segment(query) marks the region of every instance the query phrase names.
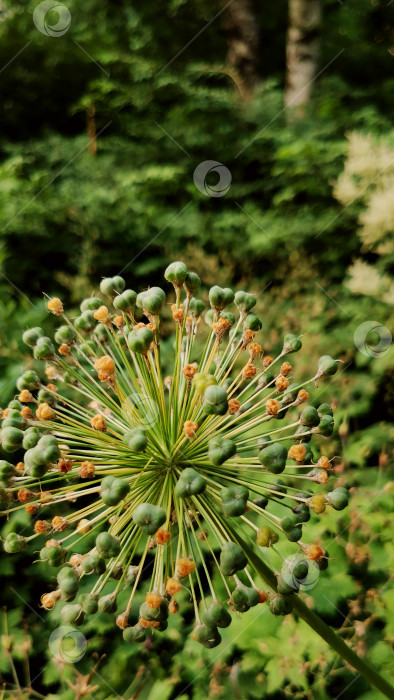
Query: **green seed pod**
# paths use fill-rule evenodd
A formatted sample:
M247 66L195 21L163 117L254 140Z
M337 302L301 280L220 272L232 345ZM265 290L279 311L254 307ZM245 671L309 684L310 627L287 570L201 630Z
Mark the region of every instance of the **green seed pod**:
M275 377L273 373L268 371L269 372L265 371L259 379L258 382L258 389L260 389L264 388L270 384L274 381Z
M116 556L120 553L120 544L118 538L114 537L108 532L101 532L96 538L95 544L99 555L105 559L109 559Z
M258 458L261 464L270 472L276 474L282 473L285 469L287 456L287 450L282 443L271 443L258 453Z
M168 601L165 599L163 599L158 607L152 608L145 602L140 606L139 613L142 618L149 621L163 621L167 619L169 614L168 605Z
M193 296L196 291L200 288L201 284L201 279L196 273L192 272L187 272L184 282L184 288L186 292L189 297Z
M6 427L2 429L1 434L2 447L4 451L9 453L14 452L21 448L23 440L23 431L17 428L11 427Z
M137 299L137 293L131 289L127 289L113 299L113 306L118 310L128 313L132 312L135 307Z
M272 444L272 439L269 435L265 435L258 438L257 442L257 446L260 451L266 448L271 442Z
M265 509L268 504L269 501L267 497L265 496L259 496L253 499L253 503L262 509Z
M39 327L34 327L36 328L29 329L24 332L22 336L23 342L27 345L31 347L35 346L39 338L44 336L43 330Z
M195 470L190 467L183 470L175 487L175 495L181 498L185 498L202 493L206 487L205 479Z
M110 476L106 476L101 483L101 496L104 503L109 506L115 506L126 497L129 492L130 488L129 484L125 480Z
M279 537L278 533L268 526L262 526L257 533L257 544L262 547L270 547L278 541Z
M100 557L98 553L92 553L84 558L82 562L82 569L85 573L89 574L93 573L97 575L103 574L106 570L106 564L104 558Z
M94 341L92 340L87 340L86 342L79 345L79 349L81 353L89 357L93 355L96 349L96 345Z
M293 542L297 541L301 538L302 534L302 527L298 517L295 513L291 515L287 516L281 520L281 525L285 535L288 540Z
M297 593L299 590L299 585L296 581L286 580L281 574L277 580L277 592L282 595L289 595L293 593Z
M126 627L123 631L123 637L124 641L128 642L132 642L141 643L146 640L146 630L138 624L132 627Z
M249 492L246 487L237 485L223 488L221 492L222 508L224 515L233 517L241 515L245 513L247 506L247 501L249 497Z
M89 310L84 310L81 315L74 319L74 325L79 331L90 332L95 328L96 322L94 316L93 311Z
M231 439L221 438L220 435L209 440L208 445L208 458L214 465L218 466L222 464L236 453L236 445Z
M23 430L26 426L26 421L20 413L20 411L14 409L10 409L6 417L2 422L2 428L11 427L17 428Z
M25 538L14 532L10 532L6 537L3 544L4 550L8 553L16 553L21 551L25 547L26 543Z
M232 593L232 602L234 607L236 611L240 612L244 612L248 611L250 607L248 602L248 598L246 590L247 587L243 585L238 585Z
M44 336L39 338L34 348L33 355L36 360L48 360L52 359L55 353L55 349L51 340L49 337Z
M54 338L56 343L60 345L64 343L68 344L74 340L75 336L75 332L69 325L64 325L59 327L55 333Z
M15 474L15 467L6 460L0 460L0 482L3 486L7 486L9 481Z
M323 415L315 431L327 437L332 435L334 427L334 418L329 415Z
M132 516L134 521L146 534L153 535L166 520L166 514L163 508L147 503L142 503L134 509Z
M275 615L285 615L291 613L293 608L291 600L287 597L284 597L278 594L271 597L269 607L271 612Z
M50 566L57 567L63 565L65 560L66 552L61 546L55 546L57 545L49 547L45 546L40 551L40 559L46 561Z
M111 568L110 578L114 580L119 580L121 577L123 573L124 569L121 563L122 562L118 562Z
M305 431L305 426L301 425L299 425L294 435L293 439L298 442L299 439L302 439L304 443L310 442L312 437L312 435L305 435L306 429ZM297 435L302 437L298 437L298 439L297 440Z
M195 388L198 394L204 394L206 390L209 386L216 386L217 382L216 378L212 374L204 373L196 373L192 381Z
M81 303L80 308L81 312L88 311L94 311L98 309L102 304L102 301L97 297L92 297L84 299Z
M203 301L194 297L189 300L189 305L187 313L193 320L200 318L205 308L205 305ZM184 307L185 313L187 308L187 300L184 303Z
M246 592L247 600L249 607L253 607L259 603L260 601L260 596L258 590L253 587L244 587L246 588Z
M251 312L247 314L243 320L243 326L244 330L251 330L255 332L259 331L261 329L262 325L262 324L259 318L252 312Z
M188 273L186 265L182 261L177 261L170 264L166 269L164 273L165 279L170 282L176 287L181 286L185 281L187 277ZM193 275L196 273L190 273Z
M282 351L283 354L288 354L299 351L302 346L302 342L300 338L292 334L287 334L284 338L284 343Z
M335 374L338 368L337 361L332 358L332 357L328 355L324 355L319 358L318 363L318 377L326 377L331 376Z
M227 576L231 576L243 568L247 565L247 559L244 552L240 546L233 542L225 542L222 547L220 557L220 568L223 574Z
M78 601L84 613L89 614L93 614L97 613L98 609L98 596L95 594L82 594L78 597Z
M52 394L47 391L43 389L40 389L37 395L37 400L38 398L39 403L44 403L44 402L53 407L56 403L56 399Z
M74 570L68 567L63 567L57 575L57 579L62 599L66 601L69 601L74 599L78 590L79 585L79 581L78 576Z
M121 294L124 290L125 286L125 281L122 277L118 276L111 277L105 278L101 280L100 285L100 289L101 293L105 296L114 298L117 294Z
M147 290L139 294L138 294L136 302L137 306L145 310L150 314L154 315L158 315L162 310L164 304L166 300L166 296L164 291L158 287L152 287Z
M302 426L314 427L319 424L320 418L316 409L311 406L306 406L301 414L300 421Z
M229 626L232 620L230 613L219 603L212 603L203 614L202 617L203 621L207 627L215 627L225 628Z
M28 370L21 375L17 381L17 390L21 391L25 390L32 391L40 387L41 383L40 379L36 372L32 370Z
M135 581L139 570L139 567L130 565L127 569L126 572L124 580L125 586L129 586L133 584L134 584Z
M147 448L148 441L145 430L141 428L136 428L127 431L123 437L123 441L129 448L131 450L135 452L142 452Z
M194 632L194 636L195 640L207 648L213 648L219 645L221 641L221 637L216 627L208 627L205 623L195 628Z
M108 594L98 599L98 611L101 613L115 613L117 608L117 604L116 597L112 594Z
M234 300L236 305L238 309L241 314L245 315L255 306L256 302L256 298L252 295L246 292L242 291L237 291Z
M298 516L300 522L308 522L310 519L310 511L308 505L305 503L298 503L293 509L292 507L292 512ZM301 496L303 494L296 494L297 496Z
M278 499L281 499L286 495L287 491L286 487L283 481L284 480L278 479L277 481L273 482L272 481L270 492L269 490L269 495L270 497L274 497ZM282 494L284 495L279 495Z
M11 409L20 411L22 409L23 405L19 400L16 399L9 401L8 408Z
M338 487L326 495L327 500L332 507L336 510L341 510L345 508L348 504L349 500L349 494L346 488L342 487Z
M60 451L58 447L57 439L52 435L43 435L40 439L37 445L36 451L37 453L41 452L42 460L46 463L52 463L57 461L60 457Z
M65 604L61 611L61 615L63 623L67 625L78 626L82 624L84 620L84 612L82 608L79 604Z
M219 386L212 385L207 387L204 393L203 402L203 410L206 414L217 415L223 415L227 412L228 408L227 393L223 388Z
M110 336L110 332L107 328L106 325L100 323L95 327L94 334L95 337L99 343L103 344L108 342Z
M36 447L26 450L24 457L24 464L26 473L30 476L36 478L40 478L48 471L49 467L44 458L40 449Z
M217 311L222 311L223 309L234 301L234 293L231 289L227 288L222 288L216 285L210 289L209 294L209 299L211 307Z
M320 405L317 410L319 416L321 417L324 415L333 415L333 411L330 405L326 403L324 403Z
M129 333L127 339L129 348L133 352L146 355L154 339L154 335L151 329L146 327L134 330Z

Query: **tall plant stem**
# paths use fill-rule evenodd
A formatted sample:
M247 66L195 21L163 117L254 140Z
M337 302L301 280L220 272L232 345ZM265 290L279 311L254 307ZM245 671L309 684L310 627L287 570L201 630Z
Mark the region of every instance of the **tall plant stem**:
M368 682L382 693L386 697L392 700L394 699L394 687L382 676L366 661L358 656L316 613L309 609L298 595L292 595L293 611L301 618L340 655L340 657L344 660L363 676ZM269 568L251 548L237 530L237 541L242 545L250 563L265 582L269 585L271 589L276 590L277 584L275 576Z

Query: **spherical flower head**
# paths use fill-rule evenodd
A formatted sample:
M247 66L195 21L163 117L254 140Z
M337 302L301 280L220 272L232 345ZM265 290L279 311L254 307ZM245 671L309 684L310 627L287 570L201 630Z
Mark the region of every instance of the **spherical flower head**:
M23 340L32 350L37 366L22 373L17 382L18 396L2 413L1 444L15 461L0 460L0 496L5 515L11 505L37 515L29 538L12 531L4 540L4 549L11 554L22 550L28 540L43 538L39 558L54 569L55 591L42 594L41 605L50 611L61 599L63 624L77 625L98 612L113 615L126 643L141 643L167 628L168 618L182 608L182 588L190 597L197 623L192 637L209 649L220 643L219 629L231 624L232 616L268 601L273 615L289 614L298 589L278 574L278 591L267 590L272 583L254 565L262 558L275 575L282 567L281 545L292 546L323 571L329 559L323 546L308 541L309 520L317 519L328 508L339 511L348 504L348 489L323 486L333 471L330 460L309 447L314 435L330 435L333 429L332 408L325 403L315 408L305 404L314 381L333 376L337 361L325 355L307 382L297 383L297 372L284 357L301 349L301 339L289 333L276 353L275 345L264 352L258 336L262 323L251 310L256 304L255 296L215 285L207 294L211 307L206 314L207 325L199 322L205 303L193 296L200 286L200 277L179 261L166 268L165 279L173 285L167 305L165 290L152 284L137 295L119 275L101 280L100 287L106 305L97 297L86 298L81 305L81 314L70 321L58 299L49 299L47 308L63 319L52 340L38 327L24 332ZM173 317L173 349L168 367L168 351L162 352L160 314L164 311L166 336L168 332L168 303ZM128 594L124 609L117 611L120 593ZM41 379L46 375L51 382L46 386ZM82 576L84 593L78 592Z

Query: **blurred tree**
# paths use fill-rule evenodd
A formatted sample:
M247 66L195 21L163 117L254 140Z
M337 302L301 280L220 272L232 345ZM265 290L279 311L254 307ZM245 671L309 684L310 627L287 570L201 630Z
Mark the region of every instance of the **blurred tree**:
M312 89L312 84L317 72L319 45L319 36L322 10L321 5L321 0L289 0L289 22L286 51L287 65L285 103L287 107L294 108L294 112L299 118L305 114L304 106L309 102Z
M249 97L259 81L259 41L257 20L251 0L233 0L230 3L226 1L224 5L225 9L223 15L223 28L226 41L228 45L227 60L228 65L234 68L240 76L242 80Z

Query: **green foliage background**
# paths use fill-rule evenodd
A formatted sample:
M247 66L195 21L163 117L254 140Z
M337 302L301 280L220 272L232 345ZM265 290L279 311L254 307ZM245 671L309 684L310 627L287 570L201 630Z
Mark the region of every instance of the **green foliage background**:
M393 552L390 548L390 489L386 487L393 436L393 392L392 350L376 359L357 351L353 333L361 323L371 320L392 328L392 312L386 282L393 267L392 225L383 230L381 240L365 241L362 218L377 216L372 196L386 192L388 206L394 190L391 165L381 173L372 149L365 157L366 187L360 173L349 168L349 138L371 139L394 162L393 87L394 28L391 9L386 3L325 0L319 75L304 119L290 121L283 104L287 2L254 4L261 44L260 83L252 100L244 101L226 67L226 44L221 30L220 3L200 0L134 3L68 0L73 23L65 35L55 39L40 34L31 20L35 2L3 0L0 10L0 64L4 98L0 118L0 387L2 405L12 398L19 370L30 358L19 337L26 327L44 323L50 329L41 293L58 294L71 309L107 275L123 270L129 287L139 289L156 282L172 259L182 259L210 285L227 283L259 294L257 312L263 318L263 345L269 353L287 330L304 334L304 351L296 369L304 375L324 351L344 361L343 368L321 397L336 404L337 436L329 444L330 456L342 452L341 479L355 486L350 513L338 521L326 516L315 523L314 537L331 542L332 563L311 594L316 608L335 627L354 625L355 640L387 672L387 650L393 639L393 597L386 586ZM379 697L334 658L303 624L271 617L235 622L219 651L205 652L187 640L190 624L186 599L181 617L145 652L122 645L118 632L100 615L88 631L93 641L88 650L108 655L93 682L98 684L93 697L185 698L227 697L274 698ZM45 586L45 572L24 555L2 563L9 623L14 635L18 672L23 675L21 619L27 620L33 666L45 671L33 685L48 698L76 697L64 682L75 677L72 668L62 671L64 687L47 649L47 623L36 617L37 601ZM232 184L224 198L207 198L193 184L194 168L204 160L222 161L231 172ZM354 283L353 263L373 266L380 281L372 290L365 277ZM355 190L354 198L343 198L347 175ZM0 670L10 680L9 658L3 655ZM89 654L77 669L86 674L93 662ZM97 133L97 153L92 153L92 127ZM360 602L356 613L348 600Z

